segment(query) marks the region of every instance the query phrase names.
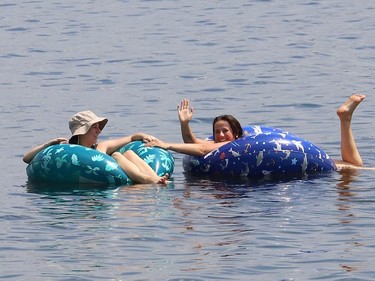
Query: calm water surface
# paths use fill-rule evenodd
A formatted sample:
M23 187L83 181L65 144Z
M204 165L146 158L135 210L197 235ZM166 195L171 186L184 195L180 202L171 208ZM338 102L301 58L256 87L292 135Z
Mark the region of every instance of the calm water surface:
M354 115L353 129L366 165L375 167L374 133L375 3L368 1L280 1L104 1L87 0L73 1L5 1L0 2L0 57L1 117L0 165L2 178L0 202L0 280L373 280L375 241L374 209L375 199L375 171L342 174L334 173L319 177L273 181L231 182L192 178L182 172L181 155L176 154L175 172L168 186L136 185L110 189L97 189L78 186L32 185L27 182L22 154L32 146L56 136L69 136L67 121L74 112L89 109L111 120L102 134L103 140L143 131L171 141L181 142L176 106L183 97L191 98L195 111L192 126L198 137L210 136L212 117L224 113L233 114L244 124L263 124L286 129L321 146L334 158L340 158L339 128L335 110L352 92L362 92L368 96Z

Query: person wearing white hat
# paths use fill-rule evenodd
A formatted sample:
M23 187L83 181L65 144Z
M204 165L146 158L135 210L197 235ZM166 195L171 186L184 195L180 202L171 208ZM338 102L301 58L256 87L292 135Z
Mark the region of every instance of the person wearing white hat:
M83 146L92 148L112 156L133 182L138 183L165 183L170 175L167 174L161 177L157 175L153 169L135 153L131 149L122 154L116 151L121 147L135 140L141 140L145 142L151 141L155 139L153 136L142 133L137 133L130 136L126 136L118 139L109 140L97 143L98 137L101 132L107 123L109 119L97 116L92 112L88 110L76 113L72 116L69 122L69 128L72 134L71 138L69 140L63 137L59 137L37 146L33 148L24 155L23 160L26 163L30 163L36 154L43 149L51 145L63 143L79 144Z

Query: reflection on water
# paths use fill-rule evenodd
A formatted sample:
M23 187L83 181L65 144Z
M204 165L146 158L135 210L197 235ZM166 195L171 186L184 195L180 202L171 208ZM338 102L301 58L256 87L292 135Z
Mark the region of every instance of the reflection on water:
M339 223L346 225L355 224L358 219L358 215L356 215L356 211L352 210L356 203L357 199L355 197L359 195L354 192L352 183L358 180L359 174L358 170L343 169L339 171L340 177L337 184L338 199L337 207L340 212L339 217ZM350 253L358 250L358 247L362 247L366 245L362 242L363 238L362 230L359 229L355 231L352 231L350 243L346 243L345 251ZM363 265L357 265L353 263L346 262L338 264L347 272L352 272L360 270Z
M338 198L337 197L338 202L337 204L338 210L343 211L342 215L341 223L351 223L354 215L351 211L351 206L355 200L356 193L353 190L352 183L358 179L359 174L358 170L343 169L339 171L340 177L336 186L337 186Z
M118 188L114 186L106 186L87 184L88 185L83 184L65 183L39 183L27 182L25 186L27 191L27 192L34 193L42 194L61 195L68 194L80 196L90 195L97 196L107 196L114 193Z
M340 176L341 176L337 184L337 190L340 196L339 196L338 200L344 201L348 201L348 197L355 196L354 192L350 190L351 184L359 175L359 171L357 170L343 169L339 171Z
M34 197L30 203L39 209L39 213L38 217L46 217L45 223L51 226L57 226L61 227L70 225L78 220L87 219L103 220L112 218L113 211L116 207L116 199L118 196L118 189L110 189L103 187L97 187L72 184L44 184L26 183L26 191L39 197Z

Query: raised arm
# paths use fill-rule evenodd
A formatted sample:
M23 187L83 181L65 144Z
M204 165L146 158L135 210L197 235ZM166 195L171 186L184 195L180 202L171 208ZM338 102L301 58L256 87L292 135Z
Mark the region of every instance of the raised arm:
M181 133L184 143L200 143L204 142L204 140L196 138L195 134L192 131L190 126L190 122L192 119L194 110L190 105L190 100L186 99L183 99L180 104L180 105L177 106L178 116L180 123Z
M171 150L180 153L197 156L203 156L212 151L230 142L224 142L216 143L212 141L203 141L200 143L170 143L164 142L158 139L155 139L145 144L145 146L155 146L160 147L167 150Z
M116 151L123 146L133 141L140 140L144 142L149 142L156 138L148 134L142 133L135 133L135 134L116 139L108 140L99 143L97 147L97 151L98 150L109 155Z
M49 146L56 144L64 143L68 143L68 141L66 138L60 137L48 141L44 143L34 147L30 150L24 155L23 160L25 163L29 164L38 152Z

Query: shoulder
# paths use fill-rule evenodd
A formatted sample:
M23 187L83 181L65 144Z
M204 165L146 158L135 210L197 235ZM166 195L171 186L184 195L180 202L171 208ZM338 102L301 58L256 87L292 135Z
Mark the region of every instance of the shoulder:
M108 141L102 141L104 142L97 143L95 148L99 151L107 154L108 149L109 145Z

